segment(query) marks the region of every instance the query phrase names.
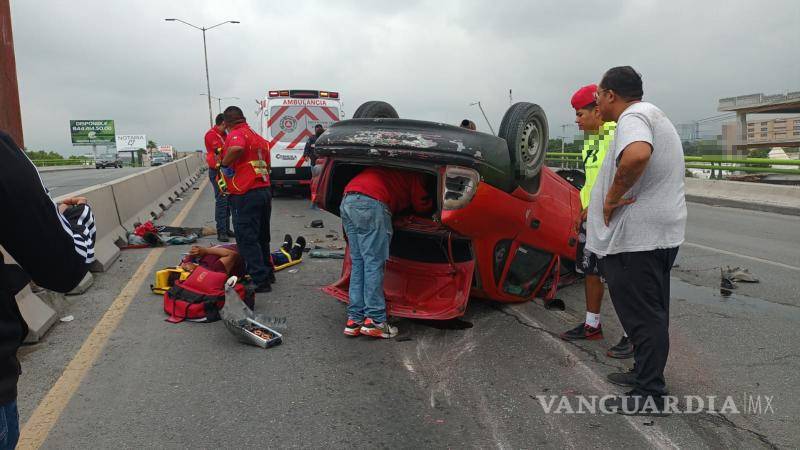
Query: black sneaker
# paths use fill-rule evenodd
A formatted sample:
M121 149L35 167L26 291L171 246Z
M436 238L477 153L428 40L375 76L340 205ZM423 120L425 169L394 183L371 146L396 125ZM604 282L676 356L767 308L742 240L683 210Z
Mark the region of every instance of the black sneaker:
M229 242L229 238L227 233L224 232L220 232L219 231L217 240L221 242Z
M291 251L293 244L293 240L291 235L287 234L286 234L283 242L281 246L282 249L287 252L287 253Z
M634 357L634 349L633 345L630 340L628 336L623 336L618 343L607 351L607 356L612 358L621 359L626 359Z
M254 285L254 292L259 293L267 293L272 291L271 284L268 280L257 285Z
M625 372L619 372L611 373L607 375L607 380L612 383L620 386L627 387L635 387L636 377L635 369L630 369Z
M299 236L291 250L290 255L292 260L296 260L301 259L306 246L306 241L303 236Z
M602 329L602 324L596 328L583 323L582 323L574 328L565 332L560 335L561 338L568 341L585 339L588 340L597 340L603 338Z
M664 397L644 394L638 392L634 389L620 396L605 400L603 407L607 411L623 415L647 416L662 417L668 416L671 412L665 408L665 404Z

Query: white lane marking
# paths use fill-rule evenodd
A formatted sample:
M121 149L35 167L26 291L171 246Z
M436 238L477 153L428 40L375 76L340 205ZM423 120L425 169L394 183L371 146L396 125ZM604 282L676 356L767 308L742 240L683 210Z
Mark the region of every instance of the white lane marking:
M786 264L761 258L728 251L695 243L685 242L681 245L717 252L719 253L742 258L759 262L772 265L783 268L800 272L800 267L793 266Z
M681 448L664 434L659 426L655 424L646 427L640 423L631 416L621 416L628 422L630 426L640 433L653 447L661 449L676 449ZM604 392L609 390L609 385L596 373L591 369L561 340L556 338L548 333L542 333L543 337L551 341L564 352L574 358L576 366L596 390L600 392ZM532 317L517 307L513 306L506 306L506 308L511 309L517 313L532 325L538 328L545 328L542 324Z

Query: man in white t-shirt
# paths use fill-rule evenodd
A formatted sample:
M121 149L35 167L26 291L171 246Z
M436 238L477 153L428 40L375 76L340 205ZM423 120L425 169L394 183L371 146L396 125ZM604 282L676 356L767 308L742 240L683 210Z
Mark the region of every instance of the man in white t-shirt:
M603 120L617 122L615 138L606 156L592 192L588 214L586 248L600 257L599 268L607 283L612 301L623 327L634 345L635 368L630 372L609 374L608 380L616 384L634 388L627 394L610 402L619 412L636 413L661 413L663 406L663 397L667 392L663 373L669 353L669 318L670 272L680 246L683 242L687 212L684 193L684 165L681 141L672 123L658 107L641 101L643 94L641 76L630 66L612 68L605 73L596 93L597 103Z

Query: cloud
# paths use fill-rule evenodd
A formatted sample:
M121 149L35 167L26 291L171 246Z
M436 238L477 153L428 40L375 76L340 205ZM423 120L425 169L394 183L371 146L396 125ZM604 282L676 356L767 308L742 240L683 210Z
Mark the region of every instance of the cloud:
M513 89L514 100L538 102L547 111L552 136L560 134L560 125L574 121L568 98L579 86L598 81L604 70L615 65L631 64L644 75L646 98L660 106L677 123L716 114L718 98L756 92L774 93L800 89L800 59L793 56L800 47L800 3L791 0L758 2L622 1L408 1L266 2L252 1L208 2L143 0L135 2L86 0L78 8L74 2L29 0L11 4L26 146L80 154L86 150L69 146L68 120L114 118L118 133L145 133L148 138L186 150L200 149L208 121L205 78L201 32L163 18L172 17L207 26L229 19L242 21L206 32L212 95L241 98L233 101L250 114L268 89L301 88L339 90L349 116L361 102L378 98L392 103L402 116L455 123L468 116L488 132L479 111L469 103L480 99L496 130L509 101L508 90Z

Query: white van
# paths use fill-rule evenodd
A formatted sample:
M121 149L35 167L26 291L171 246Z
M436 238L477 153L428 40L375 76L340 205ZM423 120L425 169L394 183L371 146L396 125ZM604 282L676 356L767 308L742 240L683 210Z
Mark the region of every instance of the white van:
M310 163L303 155L305 145L309 137L313 136L315 125L320 124L326 129L331 125L343 118L339 92L310 90L270 90L261 106L259 113L261 134L270 143L271 163L270 179L273 186L277 188L288 186L311 185L311 170Z

